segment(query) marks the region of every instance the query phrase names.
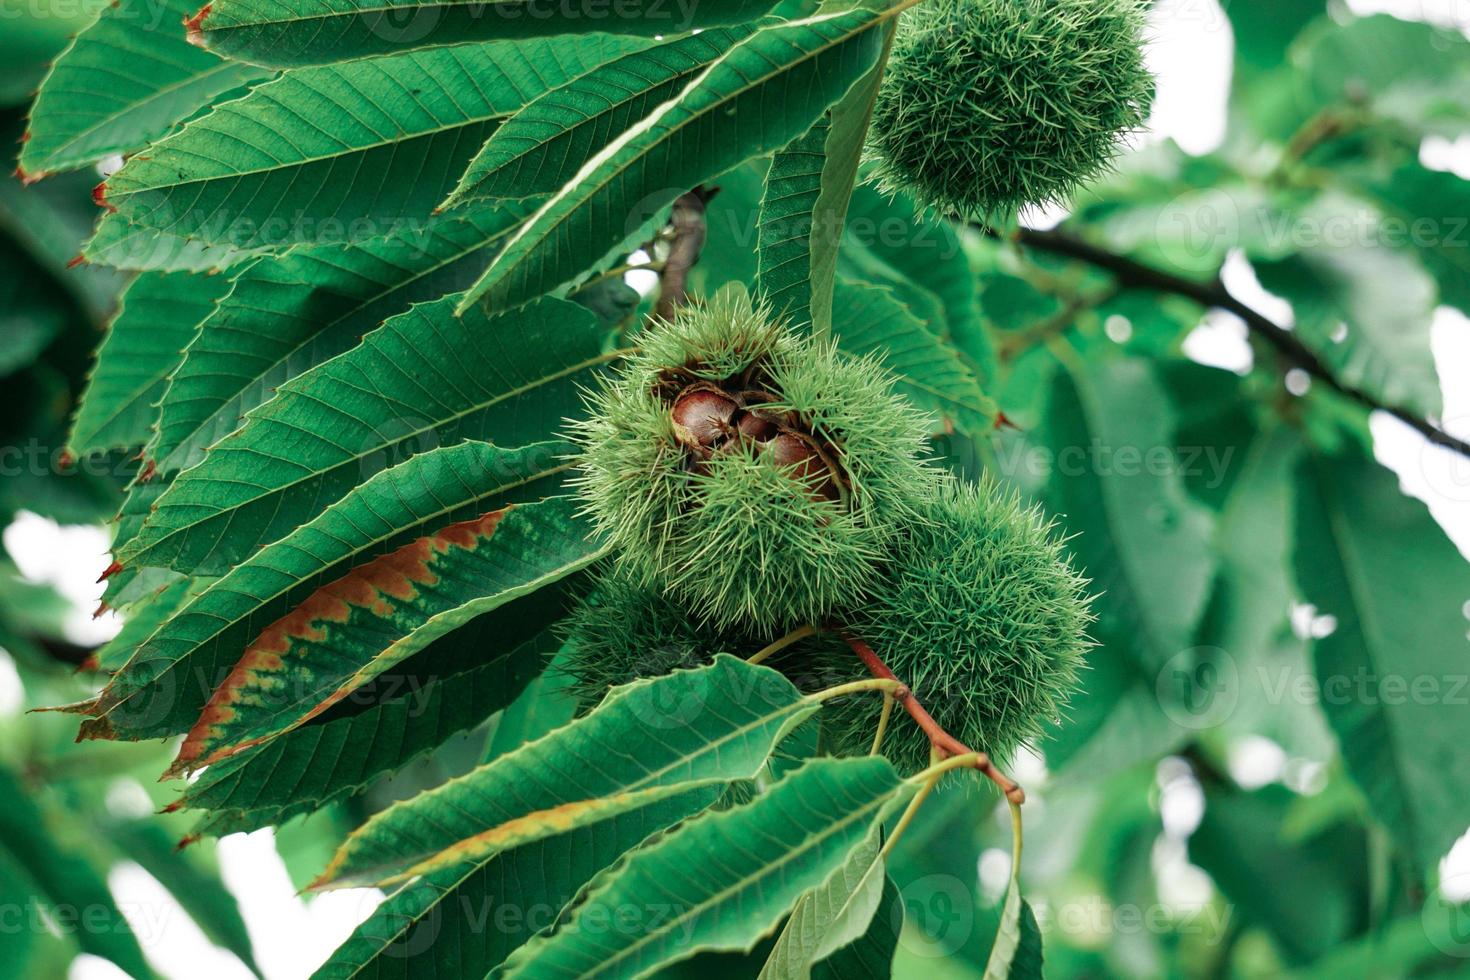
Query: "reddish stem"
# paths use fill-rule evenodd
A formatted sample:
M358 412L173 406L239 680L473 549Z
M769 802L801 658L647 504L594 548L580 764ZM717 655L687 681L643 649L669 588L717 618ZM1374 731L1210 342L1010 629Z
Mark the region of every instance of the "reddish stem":
M893 695L926 734L941 757L972 754L978 756L974 766L999 787L1007 798L1018 805L1025 802L1024 790L995 766L988 754L970 749L946 731L928 712L904 682L900 680L868 644L845 629L840 629L841 635L874 677L895 681L904 686Z

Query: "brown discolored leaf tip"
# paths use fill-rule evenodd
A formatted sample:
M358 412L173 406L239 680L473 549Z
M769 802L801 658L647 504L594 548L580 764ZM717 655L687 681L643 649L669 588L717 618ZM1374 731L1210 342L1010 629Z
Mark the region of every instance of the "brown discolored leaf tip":
M998 411L995 421L994 428L998 431L1008 428L1018 431L1022 431L1021 427L1008 417L1004 411Z
M162 778L171 779L186 775L276 737L279 730L230 742L229 726L236 716L236 704L263 684L274 684L301 643L322 643L329 639L328 626L347 622L353 608L370 610L378 617L388 617L395 611L391 600L407 600L421 587L438 583L435 561L452 549L469 550L495 534L501 520L516 508L513 504L473 519L450 525L355 568L337 580L319 588L293 610L263 630L242 655L230 673L216 689L178 750L177 756ZM314 718L351 693L352 687L343 685L305 710L291 728Z
M156 474L156 460L152 459L148 459L140 471L137 479L141 483L149 483Z
M76 740L78 742L93 740L103 740L112 741L117 739L117 733L112 723L106 716L88 719L81 724Z
M94 697L87 700L60 705L38 707L29 709L27 713L55 713L78 714L95 714L100 699Z
M212 7L212 3L207 3L191 17L186 17L183 22L186 32L186 38L189 43L198 46L204 46L203 23L210 12Z
M106 200L106 196L107 186L105 180L94 187L92 196L95 204L111 213L115 213L118 209Z
M101 617L110 611L110 607L106 601L100 601L92 617L94 620ZM95 658L88 658L89 660Z
M81 254L78 254L66 263L66 269L74 269L84 264L88 261L85 256Z
M69 470L75 465L76 457L70 450L63 450L57 460L58 467L64 471Z
M193 833L182 838L176 846L175 851L182 851L191 845L198 842L201 838L201 834Z
M75 670L76 674L97 672L100 668L100 660L96 654L91 654L79 663ZM94 618L101 613L101 608Z
M113 561L104 571L97 581L100 583L105 581L109 578L123 570L122 564L117 561Z

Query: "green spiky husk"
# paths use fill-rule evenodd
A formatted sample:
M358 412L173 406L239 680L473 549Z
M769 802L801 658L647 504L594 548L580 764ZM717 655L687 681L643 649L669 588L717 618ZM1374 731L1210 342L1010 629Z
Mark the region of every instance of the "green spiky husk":
M864 639L910 688L944 729L971 748L1006 761L1022 743L1039 738L1063 712L1091 643L1086 634L1091 620L1086 580L1071 567L1053 525L1036 508L1023 506L1018 497L986 481L979 485L949 481L911 527L872 598L849 619L853 632ZM867 752L882 706L865 699L843 699L829 706L826 730L838 754ZM929 763L928 739L903 717L893 719L882 750L902 768L915 772ZM860 676L847 656L828 649L832 669Z
M928 0L903 15L873 113L869 144L878 161L874 176L885 191L909 191L920 203L947 213L997 223L1007 222L1024 206L1064 200L1080 185L1106 172L1123 136L1142 127L1153 97L1153 80L1145 67L1141 47L1146 5L1140 0Z
M615 377L588 396L588 416L572 433L583 449L577 486L598 529L613 544L618 563L640 584L665 589L697 618L720 628L732 626L780 631L855 603L876 579L879 563L915 504L931 489L937 473L923 462L931 421L893 392L890 376L874 361L847 357L828 344L800 337L753 303L744 290L725 289L710 302L682 309L674 323L655 326L640 337L641 348ZM685 400L702 394L741 399L738 417L780 432L759 438L738 432L714 446L692 445ZM800 463L787 462L772 449L778 438L791 441L812 454Z
M662 591L639 583L624 569L612 566L601 569L588 592L576 603L560 628L565 642L561 667L572 679L570 691L582 711L597 705L611 688L649 677L706 664L719 652L748 658L778 638L774 632L736 627L718 628L699 623L696 617ZM846 646L835 633L822 633L791 644L766 661L804 691L814 692L851 678L854 661L840 656Z
M737 631L702 628L689 612L655 589L642 585L621 569L603 569L589 591L574 606L561 628L565 644L560 667L573 679L569 690L582 711L597 705L610 689L639 679L706 664L718 651L747 656L752 639Z

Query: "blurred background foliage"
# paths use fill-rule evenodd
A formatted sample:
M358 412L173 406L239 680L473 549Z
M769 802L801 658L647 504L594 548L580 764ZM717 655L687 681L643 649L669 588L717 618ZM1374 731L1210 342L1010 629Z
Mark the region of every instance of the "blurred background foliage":
M1464 699L1470 567L1426 509L1374 457L1387 432L1432 470L1454 453L1369 413L1438 420L1446 410L1430 344L1436 317L1462 331L1470 308L1470 181L1424 163L1426 140L1470 140L1470 45L1459 31L1381 16L1358 17L1320 0L1170 4L1171 15L1227 18L1237 53L1224 142L1202 156L1147 138L1064 214L1033 216L1017 242L936 222L864 188L855 197L842 261L848 273L885 284L942 324L1014 425L981 442L954 435L936 447L959 469L996 471L1062 515L1099 594L1098 650L1066 725L1022 769L1029 789L1026 891L1044 927L1047 969L1055 977L1329 977L1466 976L1470 942L1461 904L1470 896L1470 860L1442 861L1470 824L1470 713ZM153 975L138 936L108 888L109 870L136 863L167 888L209 938L255 969L249 936L207 844L173 849L189 827L150 814L169 800L151 781L171 752L160 745L72 744L70 720L10 711L0 721L0 905L40 909L45 928L0 929L0 973L25 977L60 976L77 952L96 954L138 978ZM63 456L69 419L126 277L95 266L68 269L96 216L86 172L28 186L0 180L0 370L4 383L0 522L25 511L67 525L111 522L138 463L125 453L76 461ZM890 870L907 913L896 976L981 977L1006 877L1007 827L998 813L977 822L974 793L954 792L904 838ZM96 690L95 666L114 663L129 634L98 651L68 633L69 603L6 558L0 566L0 644L15 667L26 707L69 702ZM521 739L568 717L550 676L485 725L278 838L290 866L308 866L372 811L496 753L498 724ZM0 44L0 142L15 147L29 100L49 61L97 7L13 9L8 1ZM699 292L754 277L753 239L763 163L728 175L709 210L710 242L690 284ZM1428 703L1391 704L1381 685L1387 675L1438 683ZM1322 683L1331 677L1368 678L1337 698ZM133 631L147 625L147 603L131 612Z

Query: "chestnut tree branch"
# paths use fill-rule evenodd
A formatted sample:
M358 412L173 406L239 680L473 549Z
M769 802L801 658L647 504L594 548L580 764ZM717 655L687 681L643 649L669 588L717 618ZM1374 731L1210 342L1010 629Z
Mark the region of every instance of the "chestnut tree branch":
M659 294L653 315L660 320L672 320L677 309L686 302L688 273L698 262L707 234L705 215L707 203L716 191L706 189L701 185L679 196L674 203L670 219L671 243L660 274Z
M1446 447L1470 459L1470 444L1446 432L1430 421L1399 406L1387 404L1361 390L1343 384L1297 336L1233 296L1219 279L1206 283L1173 274L1103 248L1065 232L1021 228L1014 239L1024 246L1086 263L1112 274L1122 288L1166 293L1187 298L1205 307L1222 310L1240 318L1251 332L1271 346L1283 359L1329 387L1369 410L1383 411L1411 427L1433 444Z

